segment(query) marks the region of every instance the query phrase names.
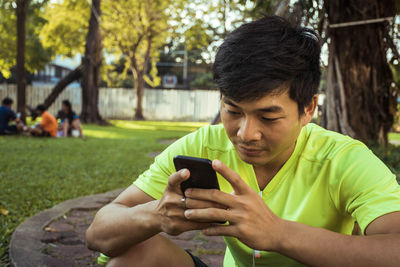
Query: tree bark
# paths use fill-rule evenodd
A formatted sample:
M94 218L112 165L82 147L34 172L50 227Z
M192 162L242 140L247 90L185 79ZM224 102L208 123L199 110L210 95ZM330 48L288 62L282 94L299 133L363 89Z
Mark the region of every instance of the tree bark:
M17 111L21 113L20 119L25 123L26 121L26 90L25 67L25 51L26 19L29 0L18 0L16 9L17 23L17 64L16 68L17 90Z
M144 57L144 61L142 66L139 66L135 57L131 58L131 68L135 81L134 89L136 90L137 100L136 108L134 118L136 120L145 120L143 113L143 108L142 104L143 100L145 83L144 76L147 74L150 61L151 48L153 36L151 32L147 38L147 44L146 51Z
M99 27L99 17L101 13L100 8L100 4L101 0L92 0L91 14L89 22L89 29L86 37L85 54L82 60L82 65L83 67L81 84L82 90L82 105L81 120L85 123L90 123L105 124L105 122L100 115L98 108L99 96L99 91L100 69L102 61L102 38Z
M395 111L396 95L391 86L392 76L386 57L387 45L384 38L389 30L389 22L383 22L357 25L329 29L330 42L329 47L329 59L326 98L326 128L346 134L363 141L377 141L381 144L387 144L387 134L393 124L393 109ZM352 1L340 0L326 0L326 6L330 25L352 21L360 21L391 16L395 15L395 4L393 0L380 1L376 0L356 0Z
M143 72L139 72L137 76L137 90L136 88L137 96L137 103L134 118L136 120L145 120L143 113L143 107L142 105L144 93L145 80L144 82L144 74Z

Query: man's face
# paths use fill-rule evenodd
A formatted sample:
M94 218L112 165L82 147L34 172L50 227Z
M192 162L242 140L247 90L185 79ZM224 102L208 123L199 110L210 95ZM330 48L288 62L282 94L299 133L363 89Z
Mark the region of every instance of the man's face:
M283 92L285 93L268 95L256 100L237 102L231 100L223 96L221 100L221 117L224 127L240 158L247 163L257 166L274 166L277 164L284 163L290 156L293 151L296 141L302 127L308 123L312 115L313 109L311 115L307 110L305 115L299 116L298 107L297 103L290 98L287 91Z

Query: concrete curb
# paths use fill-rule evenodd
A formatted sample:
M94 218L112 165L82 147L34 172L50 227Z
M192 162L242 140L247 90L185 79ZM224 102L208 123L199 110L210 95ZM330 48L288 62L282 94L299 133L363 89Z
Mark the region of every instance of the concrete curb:
M11 263L16 267L34 266L39 267L46 266L43 258L50 257L43 254L42 251L45 245L45 244L41 242L41 237L43 233L43 229L54 220L63 216L72 209L78 209L85 210L96 209L99 207L99 203L106 204L115 198L124 189L118 189L105 193L87 196L65 201L49 209L43 211L27 219L17 227L12 236L10 244L10 250L9 252Z

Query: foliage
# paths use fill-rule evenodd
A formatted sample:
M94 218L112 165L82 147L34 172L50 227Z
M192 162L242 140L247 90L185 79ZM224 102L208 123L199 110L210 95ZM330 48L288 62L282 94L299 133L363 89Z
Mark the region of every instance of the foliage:
M53 50L55 55L63 55L67 57L74 57L77 53L84 54L85 39L88 29L88 25L90 14L90 4L88 1L74 0L65 0L60 2L52 2L46 6L44 17L46 18L47 22L41 30L40 33L44 46Z
M15 12L11 12L5 8L1 8L0 11L0 73L8 79L11 75L10 68L16 64L16 28L16 17ZM15 34L9 34L10 29Z
M168 8L171 8L174 1L164 0L153 0L141 1L137 0L121 1L115 1L107 0L103 2L103 18L102 29L104 33L104 43L107 50L117 58L124 56L129 64L124 65L126 72L129 68L137 79L137 75L151 64L150 75L143 73L147 83L153 86L157 86L160 82L155 65L158 60L159 54L158 49L163 45L170 34L169 30L171 26L169 22Z
M273 14L279 4L285 1L276 1L278 0L272 1L249 0L249 2L253 3L253 7L252 8L245 11L246 15L246 17L256 18L260 18L266 15L270 15ZM243 4L247 4L248 0L240 0L239 3Z
M229 32L247 19L243 11L246 10L246 5L237 0L219 1L193 0L185 6L184 12L182 12L181 19L184 24L177 30L176 34L183 35L184 38L179 40L180 42L185 44L189 52L200 53L202 56L202 61L208 63L212 62L216 49Z
M199 123L161 122L140 122L112 121L113 126L104 127L92 125L84 125L84 134L88 136L86 140L71 138L56 139L17 137L0 137L0 155L7 155L0 162L0 266L4 266L9 261L7 251L12 232L25 219L41 211L68 199L104 192L118 188L126 187L144 170L148 167L152 160L147 154L151 152L162 150L165 146L154 141L159 139L180 137L195 130L204 124Z
M204 72L206 73L200 73L196 75L191 83L191 87L194 88L215 88L215 83L214 85L213 77L212 73L208 72Z
M400 146L398 145L395 146L390 144L386 147L380 146L375 142L372 142L368 144L372 151L387 165L396 176L399 183L400 183ZM389 135L389 139L394 140L400 141L400 134L396 133L390 133Z
M116 88L133 88L134 82L132 71L126 70L126 65L128 62L125 57L120 57L119 59L110 64L103 64L103 67L101 69L101 76L105 87Z
M49 62L51 54L50 50L43 47L40 40L38 30L44 25L45 21L43 14L42 8L47 1L33 1L28 8L26 27L26 37L25 66L28 71L33 72L43 68L45 64ZM9 78L11 75L10 68L16 64L17 47L16 16L16 6L15 1L9 0L0 2L0 72L5 78Z

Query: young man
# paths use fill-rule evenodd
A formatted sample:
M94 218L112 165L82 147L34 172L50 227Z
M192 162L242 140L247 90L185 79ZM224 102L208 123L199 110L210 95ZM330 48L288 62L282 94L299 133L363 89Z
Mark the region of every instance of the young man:
M18 118L16 113L11 109L13 102L14 101L10 98L7 97L2 100L2 105L0 108L0 134L10 135L23 131L24 125ZM15 124L11 125L10 126L10 122L15 122Z
M222 93L220 113L223 125L205 127L178 140L157 157L149 169L111 203L100 210L86 233L88 246L111 257L108 266L206 266L200 261L158 233L163 232L175 235L192 229L202 229L204 234L223 236L227 244L224 266L299 266L303 264L317 266L397 266L400 261L400 188L391 172L365 145L360 142L309 123L317 105L317 90L320 78L319 60L320 52L319 39L312 30L292 25L283 19L273 16L243 25L229 35L219 49L214 63L214 78ZM183 198L179 184L190 176L189 170L175 171L172 159L178 154L213 159L213 168L217 171L221 190L187 189ZM354 221L358 222L362 236L351 236ZM229 221L224 225L213 223L217 221Z
M30 128L30 133L35 136L46 137L56 137L57 133L57 122L54 116L49 113L44 105L43 106L42 104L37 106L36 111L41 117L41 119L40 124L33 128Z
M63 100L62 103L62 108L58 113L56 119L60 119L61 120L59 128L60 131L62 131L62 136L72 136L74 130L78 131L79 135L79 137L83 137L83 135L81 125L79 118L79 116L72 110L72 106L69 100Z

